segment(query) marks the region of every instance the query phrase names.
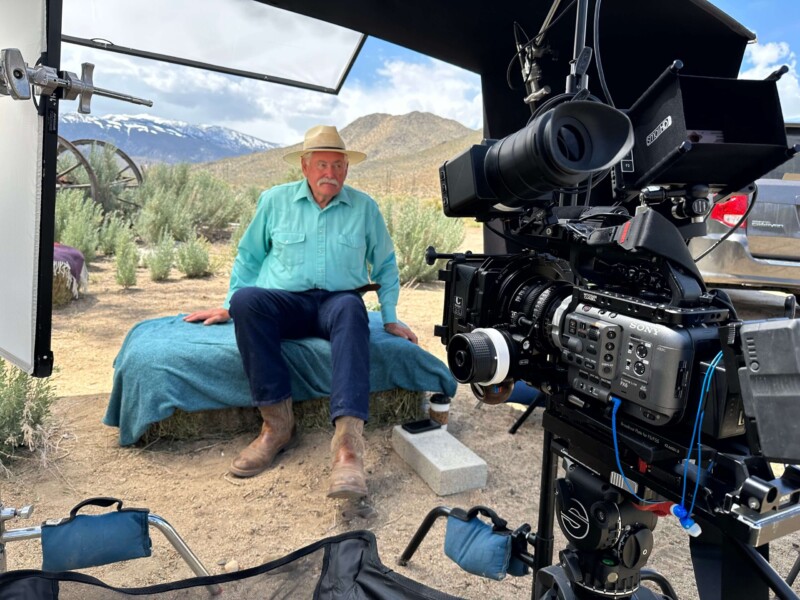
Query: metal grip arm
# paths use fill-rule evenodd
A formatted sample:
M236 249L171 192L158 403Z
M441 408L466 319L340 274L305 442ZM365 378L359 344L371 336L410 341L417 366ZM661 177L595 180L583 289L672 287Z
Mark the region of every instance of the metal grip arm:
M80 98L78 112L88 115L91 111L91 101L93 94L140 105L152 106L152 101L96 87L93 83L94 64L90 63L83 63L81 77L69 71L58 72L52 67L41 65L30 67L25 63L21 53L18 49L11 48L0 50L0 96L7 95L18 101L30 99L32 86L39 88L39 94L48 95L57 90L62 90L62 99L73 100Z

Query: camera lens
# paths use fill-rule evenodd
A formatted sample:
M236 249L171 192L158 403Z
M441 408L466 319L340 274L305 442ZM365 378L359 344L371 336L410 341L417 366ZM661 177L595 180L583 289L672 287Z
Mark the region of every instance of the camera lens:
M506 378L509 369L510 359L509 345L502 333L495 329L477 329L472 332L454 335L448 346L448 365L455 378L462 383L474 383L487 384L498 383Z

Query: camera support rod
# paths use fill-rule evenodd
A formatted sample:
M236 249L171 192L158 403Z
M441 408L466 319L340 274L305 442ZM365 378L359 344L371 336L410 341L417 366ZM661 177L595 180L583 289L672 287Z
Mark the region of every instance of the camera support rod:
M90 63L83 63L81 77L69 71L57 71L52 67L41 65L30 67L25 63L20 50L11 48L0 50L0 96L8 95L17 100L26 100L31 98L33 86L39 88L39 94L47 96L60 89L62 98L68 100L79 99L78 113L91 114L91 100L94 94L139 105L152 106L152 101L93 86L94 65Z
M572 94L576 94L581 91L588 88L588 77L585 75L592 57L592 50L586 46L586 37L588 20L589 4L589 0L577 0L577 6L576 25L574 42L573 59L571 62L571 72L567 79L566 88L566 92Z

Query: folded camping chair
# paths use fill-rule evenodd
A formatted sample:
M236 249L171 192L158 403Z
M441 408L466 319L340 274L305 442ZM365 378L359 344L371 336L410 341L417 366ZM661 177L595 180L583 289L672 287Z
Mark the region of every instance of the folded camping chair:
M113 588L94 578L75 572L50 573L41 571L16 571L0 575L0 600L15 600L33 598L40 600L105 600L134 596L139 600L208 600L208 586L219 585L223 591L221 597L242 600L354 600L462 600L457 597L432 589L395 572L379 562L375 535L368 531L354 531L321 540L270 563L237 572L207 577L197 577L160 585L138 588Z
M150 525L161 531L197 576L210 576L206 569L170 524L162 518L143 508L123 508L123 502L117 498L97 497L87 499L75 506L67 518L45 521L42 526L8 530L4 530L4 522L17 516L28 518L33 508L29 506L19 510L0 507L0 582L13 574L1 575L6 572L5 547L6 542L40 538L42 547L42 573L59 573L109 564L121 561L151 556ZM32 587L18 586L13 588L0 584L0 599L25 597L48 598L59 597L43 593L39 588L41 580ZM88 506L97 506L107 508L114 505L117 509L101 514L78 514L81 509ZM208 592L215 596L222 590L218 585L208 585ZM24 595L13 595L20 591L24 591Z

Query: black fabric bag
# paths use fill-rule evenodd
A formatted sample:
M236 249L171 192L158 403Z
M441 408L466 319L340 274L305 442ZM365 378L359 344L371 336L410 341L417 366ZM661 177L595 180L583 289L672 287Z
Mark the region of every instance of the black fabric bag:
M341 600L347 599L370 600L460 600L456 597L434 590L396 573L381 563L374 534L368 531L356 531L324 539L267 564L234 573L205 577L197 577L172 583L140 588L114 588L93 577L74 572L50 573L37 570L15 571L0 575L0 600L40 599L45 600L99 600L123 598L128 596L156 600L207 600L212 597L205 586L218 585L222 587L222 597L240 600L288 599Z

